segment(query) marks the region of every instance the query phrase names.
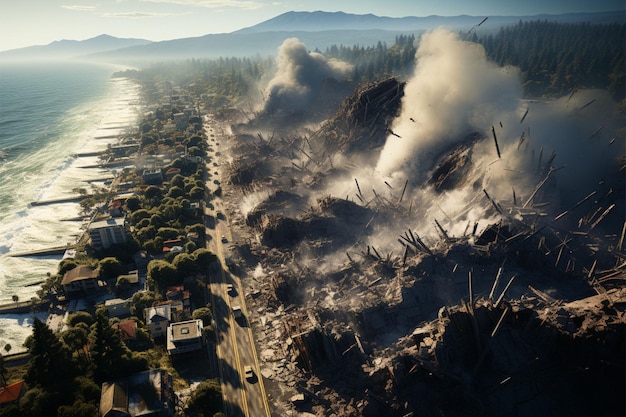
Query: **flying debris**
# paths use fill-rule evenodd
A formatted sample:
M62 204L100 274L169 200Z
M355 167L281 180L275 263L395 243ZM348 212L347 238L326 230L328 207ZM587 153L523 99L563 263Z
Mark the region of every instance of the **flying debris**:
M529 108L528 106L525 112L520 121L520 124L523 123L523 122L528 114L529 110Z
M392 131L389 127L388 129L387 129L390 134L399 138L401 138L401 136Z
M595 99L593 99L581 107L577 109L579 110L579 111L584 109L589 106L597 100Z
M497 152L498 158L501 158L501 154L500 149L498 143L497 137L495 132L495 128L492 125L492 132L495 144L495 145Z
M471 28L468 32L468 34L472 32L475 28L480 26L488 19L488 15L487 17L483 18L480 23L479 23Z

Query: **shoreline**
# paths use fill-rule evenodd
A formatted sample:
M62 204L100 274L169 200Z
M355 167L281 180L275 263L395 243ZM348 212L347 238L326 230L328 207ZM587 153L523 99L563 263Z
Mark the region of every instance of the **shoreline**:
M78 187L90 188L90 184L109 181L115 178L114 168L97 165L88 168L77 165L86 158L96 158L107 151L107 146L119 144L119 140L125 137L128 129L136 126L138 116L141 112L140 88L130 78L124 83L106 83L113 88L100 96L95 96L90 107L95 124L83 123L79 120L67 119L65 128L72 136L67 138L72 141L66 152L58 158L69 162L56 167L56 172L47 183L42 175L39 184L32 183L38 190L33 202L27 202L19 215L6 218L7 234L13 238L7 242L7 252L2 253L4 272L2 295L0 302L0 343L12 344L15 351L22 350L23 341L32 331L33 304L30 298L35 297L46 277L45 269L55 274L66 249L75 247L85 233L83 220L92 221L92 215L83 216L79 204L72 204L55 208L45 208L54 204L76 203L88 196L76 196L71 190L78 181ZM34 306L38 316L48 315L49 298L45 297ZM105 140L97 138L102 132L120 129L113 139ZM11 301L11 293L24 300L17 303ZM67 216L77 221L76 225L66 223ZM78 125L81 131L71 131ZM41 233L42 239L37 239L37 232ZM109 189L111 183L103 185ZM66 219L58 219L63 214ZM17 229L14 233L13 223ZM107 173L102 173L104 167Z

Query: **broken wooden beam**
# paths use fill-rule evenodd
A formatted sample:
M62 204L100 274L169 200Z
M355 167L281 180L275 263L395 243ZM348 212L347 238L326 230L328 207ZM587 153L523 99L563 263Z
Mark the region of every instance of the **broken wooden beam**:
M497 309L501 304L504 299L506 293L512 284L515 279L517 275L513 275L502 292L496 303L494 307Z
M494 126L492 124L492 127L491 127L494 140L498 158L501 158L501 154L500 149L498 143L497 137L496 135Z

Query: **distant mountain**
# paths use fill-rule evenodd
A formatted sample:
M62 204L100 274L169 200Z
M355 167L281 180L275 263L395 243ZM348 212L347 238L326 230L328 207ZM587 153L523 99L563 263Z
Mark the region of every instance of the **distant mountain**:
M577 13L554 15L516 16L490 16L483 22L485 16L450 16L404 17L398 18L377 16L370 14L361 15L338 12L288 12L253 26L225 34L209 34L204 36L156 42L140 39L120 39L105 35L83 41L59 41L43 46L28 47L0 53L0 58L36 59L41 58L75 58L90 59L141 66L148 62L199 58L238 57L274 54L285 38L298 37L310 50L323 50L334 44L369 46L374 45L379 41L392 44L398 34L418 34L442 25L453 30L468 30L482 22L479 30L486 31L523 21L542 20L566 23L582 22L599 23L625 23L625 12Z
M96 37L81 41L73 40L65 40L55 41L47 45L39 45L5 51L0 53L0 59L66 59L77 58L85 55L120 49L134 46L151 44L153 42L145 39L119 38L104 34Z
M310 31L314 32L332 30L366 30L373 29L395 31L421 31L443 26L455 29L460 28L469 28L480 23L486 16L470 16L466 15L454 16L440 16L434 15L423 17L410 16L397 18L380 16L369 14L362 15L339 12L326 12L322 11L308 12L299 12L291 11L253 26L239 30L232 33L255 33L275 31ZM498 27L515 23L519 21L540 20L562 22L623 23L625 16L624 11L619 12L573 13L554 15L545 14L526 16L490 16L480 27Z

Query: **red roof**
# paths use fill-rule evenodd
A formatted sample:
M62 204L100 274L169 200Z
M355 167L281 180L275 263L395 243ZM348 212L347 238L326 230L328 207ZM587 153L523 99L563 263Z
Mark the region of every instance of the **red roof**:
M122 204L123 203L119 200L113 200L109 205L109 210L117 209L121 208Z
M119 322L116 326L120 332L123 340L129 339L133 339L136 337L137 323L133 320L126 320Z
M22 393L23 392L24 380L21 380L9 385L4 387L0 387L0 404L6 404L18 400Z

